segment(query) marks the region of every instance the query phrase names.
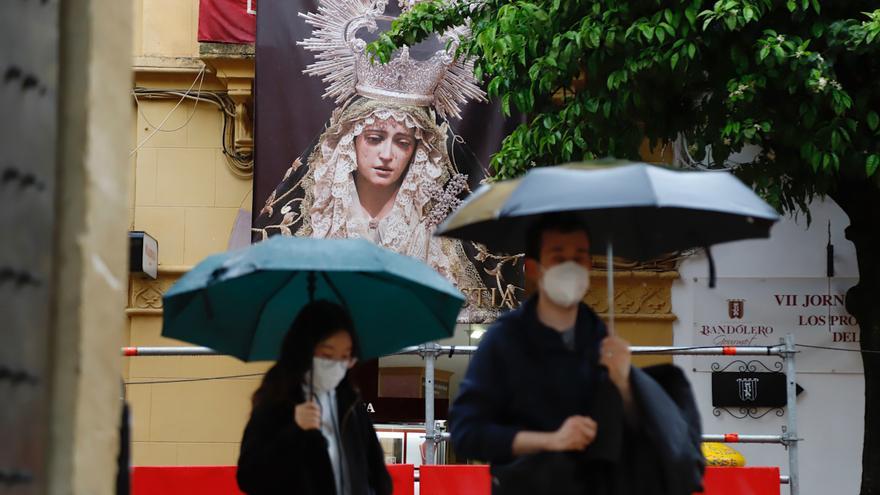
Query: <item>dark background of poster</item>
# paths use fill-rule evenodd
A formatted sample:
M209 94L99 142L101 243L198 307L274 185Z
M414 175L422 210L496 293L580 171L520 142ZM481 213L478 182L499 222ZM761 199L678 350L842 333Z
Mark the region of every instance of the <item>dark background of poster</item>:
M260 0L257 21L255 94L255 162L252 218L257 217L267 198L281 181L286 170L294 160L307 150L322 130L336 105L332 100L321 98L326 86L319 78L306 76L302 72L307 64L314 62L313 55L297 46L296 42L311 36L311 29L297 13L317 11L317 0ZM487 167L491 154L498 150L501 142L521 121L517 118L504 119L497 104L470 103L462 109L463 119L450 121L451 128L463 138L483 167ZM377 412L373 420L384 422L403 422L424 421L424 403L423 399L377 397L378 362L363 363L352 375L365 402L373 404ZM485 176L484 170L471 160L457 161L461 172L469 174L472 188ZM445 419L448 406L448 400L438 400L435 404L437 419ZM386 14L396 15L397 2L389 2ZM470 162L471 166L463 167L462 162Z
M255 94L255 162L252 218L255 220L266 199L280 182L289 165L307 149L324 127L336 105L333 101L320 97L326 89L320 78L307 76L302 73L307 64L314 62L313 55L297 46L297 42L311 36L311 29L297 13L317 11L317 0L260 0L257 24ZM484 168L488 166L490 156L499 149L501 141L521 122L519 118L503 118L498 104L470 103L464 107L461 120L451 120L450 124L455 132L462 136ZM482 179L484 173L476 169L459 171L469 174L472 186ZM385 14L396 15L397 3L390 1Z

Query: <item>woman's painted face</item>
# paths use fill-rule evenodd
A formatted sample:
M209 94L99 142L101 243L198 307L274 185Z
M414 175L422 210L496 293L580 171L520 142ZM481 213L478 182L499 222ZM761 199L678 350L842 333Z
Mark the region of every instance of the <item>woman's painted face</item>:
M318 343L315 349L314 356L326 359L348 362L351 367L354 363L353 352L353 343L350 335L347 331L341 330L336 332L326 339Z
M414 152L416 145L414 134L414 129L409 128L393 119L378 121L366 127L362 133L355 139L355 145L357 160L357 170L359 178L372 185L379 187L386 187L398 184L406 171Z

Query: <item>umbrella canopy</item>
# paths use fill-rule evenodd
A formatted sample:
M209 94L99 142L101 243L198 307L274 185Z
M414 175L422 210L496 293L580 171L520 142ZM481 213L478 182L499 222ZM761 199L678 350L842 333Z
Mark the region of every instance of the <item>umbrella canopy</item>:
M245 249L210 256L182 277L164 296L163 335L203 346L249 361L276 359L284 336L300 309L312 299L326 299L339 302L351 312L361 348L361 357L367 359L395 352L404 347L451 336L464 299L463 295L446 279L428 266L415 259L392 252L363 239L321 239L276 236Z
M614 161L601 161L532 169L523 178L482 186L438 228L436 234L483 243L493 251L508 253L524 252L526 232L534 220L544 214L556 212L574 212L590 227L592 250L600 252L613 242L614 255L637 260L646 260L664 253L696 247L704 247L739 239L768 237L770 228L779 217L776 211L730 173L677 171L641 163Z

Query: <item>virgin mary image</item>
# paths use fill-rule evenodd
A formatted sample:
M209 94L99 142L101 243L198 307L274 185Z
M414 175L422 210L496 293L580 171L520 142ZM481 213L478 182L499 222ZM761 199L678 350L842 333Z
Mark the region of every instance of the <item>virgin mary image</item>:
M332 0L323 3L318 13L301 14L313 28L313 37L300 43L315 54L316 62L305 71L329 84L325 97L333 97L338 105L324 129L312 146L290 164L281 182L269 196L252 226L254 242L276 234L326 238L365 238L381 246L424 261L454 283L469 299L460 319L464 323L480 323L494 320L500 310L514 307L520 294L516 274L517 256L497 256L474 244L432 235L435 229L470 192L468 175L459 170L462 160L475 161L450 130L447 118L460 116L459 104L471 99L484 100L485 96L473 80L472 65L453 57L459 40L467 31L454 29L441 38L444 47L425 60L413 59L405 47L386 65L372 64L364 50L366 42L355 35L360 29L377 30L376 20L384 18L385 3L380 1ZM474 163L467 163L466 171L474 169Z

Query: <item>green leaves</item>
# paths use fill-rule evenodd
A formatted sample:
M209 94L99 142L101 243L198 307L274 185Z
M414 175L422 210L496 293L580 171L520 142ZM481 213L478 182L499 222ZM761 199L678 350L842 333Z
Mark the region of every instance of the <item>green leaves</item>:
M880 165L880 154L873 154L868 156L866 161L865 168L866 174L869 178L875 173Z
M878 116L877 112L873 111L869 111L866 118L867 123L868 127L871 131L876 131L880 125L880 116Z
M370 54L373 60L386 63L390 60L392 52L400 46L416 44L435 32L443 32L453 26L458 25L466 11L463 5L450 5L441 0L426 0L416 5L405 15L393 21L391 29L387 32L382 34L374 41L366 46L366 52Z
M680 0L676 2L529 0L488 0L459 7L442 0L428 0L394 22L392 29L367 47L381 61L405 41L421 39L430 31L468 23L473 35L461 41L460 53L474 57L475 72L505 114L524 112L528 121L509 135L490 163L497 178L515 177L531 167L596 156L614 155L636 159L644 139L667 142L686 135L690 156L716 167L730 165L729 156L751 145L762 149L750 164L738 165L737 173L750 181L774 203L790 209L806 203L809 194L829 192L839 175L855 171L880 178L880 92L870 74L880 73L880 9L864 13L844 2L820 4L819 0Z

